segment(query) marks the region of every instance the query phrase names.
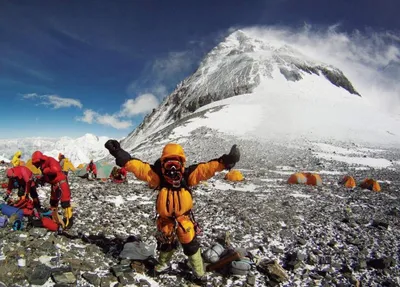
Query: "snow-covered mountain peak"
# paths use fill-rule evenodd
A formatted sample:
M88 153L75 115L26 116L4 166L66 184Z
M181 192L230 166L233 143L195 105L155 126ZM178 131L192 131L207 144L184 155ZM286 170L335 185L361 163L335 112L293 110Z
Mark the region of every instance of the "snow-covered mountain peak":
M138 145L150 135L190 115L205 105L239 95L252 94L261 83L267 81L273 81L269 84L278 83L283 87L290 85L290 90L313 88L313 84L308 84L314 81L320 83L326 87L332 86L338 91L344 92L350 96L355 97L360 96L349 80L340 70L328 64L317 61L301 53L292 47L287 42L260 38L246 31L239 30L234 32L227 37L207 54L196 71L178 85L174 92L165 99L160 106L150 114L146 116L142 123L129 135L122 142L122 146L128 149L132 149Z

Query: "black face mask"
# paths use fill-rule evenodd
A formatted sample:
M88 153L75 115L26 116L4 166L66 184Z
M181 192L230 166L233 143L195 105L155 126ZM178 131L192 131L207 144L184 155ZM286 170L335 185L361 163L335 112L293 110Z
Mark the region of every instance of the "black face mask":
M166 171L165 172L165 176L166 176L174 180L180 180L182 176L181 177L181 172L177 170L174 168L171 169Z
M182 179L182 175L181 171L175 169L175 167L173 167L169 170L167 170L164 172L164 176L167 182L171 184L171 185L175 187L179 187Z

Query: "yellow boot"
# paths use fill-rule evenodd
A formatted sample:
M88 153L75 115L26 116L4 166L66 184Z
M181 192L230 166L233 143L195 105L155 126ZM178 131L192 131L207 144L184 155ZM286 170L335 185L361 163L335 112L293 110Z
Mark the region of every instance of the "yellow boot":
M189 259L189 264L192 268L194 275L198 278L202 278L205 274L201 252L200 247L197 252L194 254L188 257Z
M161 272L165 270L169 267L169 264L173 255L175 251L175 249L170 250L172 251L160 251L158 259L159 264L157 264L154 268L156 272Z
M64 208L64 217L63 221L65 226L63 227L66 229L68 229L72 227L73 223L73 216L72 207L68 207Z

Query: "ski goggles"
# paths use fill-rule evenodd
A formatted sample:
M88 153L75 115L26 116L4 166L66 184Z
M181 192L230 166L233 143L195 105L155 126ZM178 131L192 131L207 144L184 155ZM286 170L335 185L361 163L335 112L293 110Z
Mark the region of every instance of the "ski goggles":
M183 166L182 162L178 160L168 160L163 163L163 168L168 171L173 170L181 170Z

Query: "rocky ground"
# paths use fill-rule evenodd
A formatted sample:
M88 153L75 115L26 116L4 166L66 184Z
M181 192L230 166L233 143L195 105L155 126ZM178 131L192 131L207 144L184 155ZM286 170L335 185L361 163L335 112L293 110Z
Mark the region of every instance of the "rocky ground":
M346 157L383 158L393 162L386 168L374 168L317 157L319 147L307 141L297 144L260 143L227 137L221 139L207 129L198 129L194 135L195 139L183 138L179 140L185 148L190 162L203 161L218 157L229 150L232 143L237 143L242 152L242 158L237 166L246 178L244 182L232 183L224 181L224 171L207 182L201 184L194 189L195 215L203 230L201 241L204 249L228 234L232 247L246 248L262 263L247 276L223 276L217 273L208 273L210 286L400 286L399 254L400 220L400 151L393 149L365 149L353 144L340 144L347 152ZM45 285L68 286L185 286L190 283L174 271L154 278L140 272L117 270L120 260L118 256L129 235L149 244L155 243L155 192L130 176L128 184L114 184L100 181L90 182L85 179L70 176L75 218L75 224L67 235L57 235L40 228L12 231L8 228L0 228L0 243L4 259L0 261L0 280L7 286ZM336 183L346 174L351 174L359 181L368 176L380 180L382 192L378 193L358 188L349 191ZM289 175L297 171L315 171L320 173L325 184L321 187L317 187L285 184ZM161 152L162 146L169 140L160 140L151 146L145 144L133 154L151 163ZM278 276L265 270L266 262L273 260L284 268L285 275ZM178 268L185 259L181 250L173 258L173 271ZM48 204L49 187L41 187L40 192L44 205ZM22 252L26 259L26 267L18 267L17 260Z

